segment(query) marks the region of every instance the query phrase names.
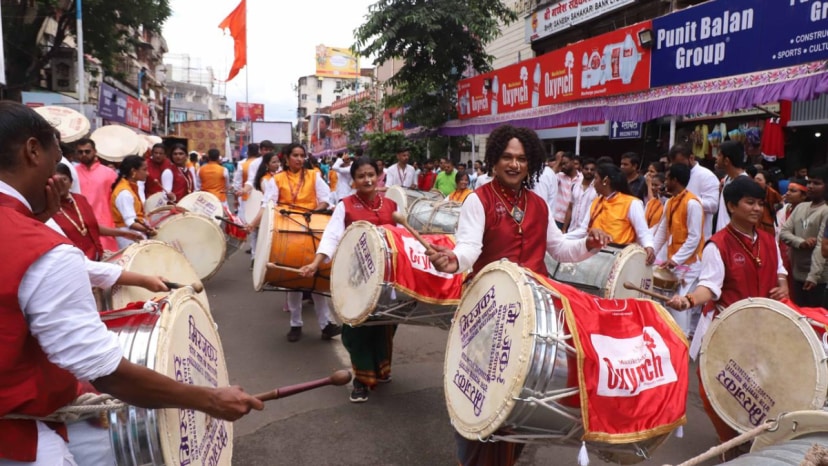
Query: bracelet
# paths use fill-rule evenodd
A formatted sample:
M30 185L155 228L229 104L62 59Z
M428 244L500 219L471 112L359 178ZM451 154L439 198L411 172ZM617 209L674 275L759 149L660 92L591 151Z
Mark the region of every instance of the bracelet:
M696 305L695 300L690 294L688 294L684 296L687 300L689 305L688 308L691 308L695 306Z

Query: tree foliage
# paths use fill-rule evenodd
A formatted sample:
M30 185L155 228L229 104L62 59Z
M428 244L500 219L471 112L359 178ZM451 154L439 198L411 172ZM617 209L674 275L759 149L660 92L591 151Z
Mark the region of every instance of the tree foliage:
M366 57L374 56L378 65L396 58L405 63L386 84L392 86L394 91L387 101L388 106L406 106L406 119L422 126L433 128L456 116L456 87L464 72L470 68L478 72L490 71L492 58L484 49L485 45L495 39L499 33L501 23L506 24L517 19L517 15L499 0L380 0L370 7L366 22L355 31L356 43L354 48Z
M348 137L348 144L353 145L357 144L362 140L363 136L366 131L366 126L370 121L378 119L378 111L376 102L370 98L351 101L348 106L348 113L336 116L336 122Z
M40 72L60 51L61 45L67 36L76 36L76 2L71 0L2 0L2 19L8 89L16 91L25 90L37 84L40 78ZM105 71L111 73L115 71L116 58L121 54L134 48L134 36L131 32L142 26L156 32L161 31L161 27L172 12L168 0L82 0L84 43L84 52L100 60ZM54 40L48 47L42 47L37 42L39 32L46 17L54 17L57 22Z

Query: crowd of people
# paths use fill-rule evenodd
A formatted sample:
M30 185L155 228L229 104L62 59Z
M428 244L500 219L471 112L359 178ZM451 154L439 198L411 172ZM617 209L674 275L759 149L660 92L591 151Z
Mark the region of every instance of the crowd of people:
M183 385L124 360L116 338L107 332L97 314L90 286L135 285L158 291L167 290L162 278L129 273L99 261L108 253L156 234L144 212L144 200L157 193L170 204L199 189L213 194L248 226L251 252L256 252L256 233L265 210L245 203L283 203L309 211L333 211L313 261L301 267L299 274L309 277L332 258L346 228L356 220L389 225L399 206L385 194L390 187L436 192L461 206L455 248L434 247L427 252L434 267L444 273L478 272L487 264L504 258L546 276L545 253L562 262L581 262L608 245L638 245L646 251L647 263L668 268L681 279L681 287L666 305L686 336L699 338L703 323L731 304L746 297L790 298L799 306L825 307L828 275L823 254L828 255L826 188L828 167L817 167L786 180L786 190L768 172L749 165L741 142L722 142L712 170L705 168L686 145L676 143L663 158L644 167L638 154L593 158L562 151L549 157L533 130L503 125L488 137L484 159L470 164L457 163L449 157L412 163L410 149L401 146L388 166L357 151L317 162L297 143L278 149L269 140L247 146L247 157L235 164L222 164L220 151L210 149L205 164L181 145L155 145L147 154L126 156L115 168L97 158L94 140L82 139L71 146L59 143L56 131L35 112L19 104L0 101L0 237L16 248L3 252L5 281L0 309L7 323L0 339L0 376L8 382L0 390L0 463L72 457L64 445L65 431L37 421L1 419L6 413L43 415L73 400L79 380L92 381L95 388L138 406L196 408L218 418L233 420L263 404L236 387L208 389ZM363 403L378 384L390 382L395 325L351 328L337 325L326 298L313 293L312 298L322 338L328 340L341 334L356 376L349 400ZM514 465L521 451L520 444L468 441L457 435L458 457L462 465ZM289 342L303 338L302 291L287 293L285 310L290 313ZM705 407L723 442L736 434L713 411L702 390ZM261 200L251 198L254 191L262 193Z

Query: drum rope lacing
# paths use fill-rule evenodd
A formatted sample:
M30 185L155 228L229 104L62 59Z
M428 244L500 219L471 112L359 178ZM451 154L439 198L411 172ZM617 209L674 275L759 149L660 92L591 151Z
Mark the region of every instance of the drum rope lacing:
M676 466L694 466L699 465L708 460L718 457L729 450L761 435L766 432L771 432L776 430L779 426L778 419L768 420L768 421L728 441L716 446L712 447L705 452L684 462ZM664 464L664 466L673 466Z
M114 398L110 395L104 394L86 393L81 395L70 404L65 406L46 416L34 416L11 414L6 415L0 418L6 420L14 419L21 420L37 420L45 422L58 422L63 423L76 421L88 418L96 417L102 412L118 410L127 407L127 404Z

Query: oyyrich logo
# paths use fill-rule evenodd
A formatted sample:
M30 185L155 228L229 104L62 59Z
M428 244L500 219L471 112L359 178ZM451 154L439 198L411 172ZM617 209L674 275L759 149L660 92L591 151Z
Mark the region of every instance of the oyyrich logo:
M652 327L645 327L641 335L620 339L597 334L590 337L600 362L598 389L598 395L610 397L627 397L636 396L644 391L674 382L678 379L671 360L669 349L660 334Z

